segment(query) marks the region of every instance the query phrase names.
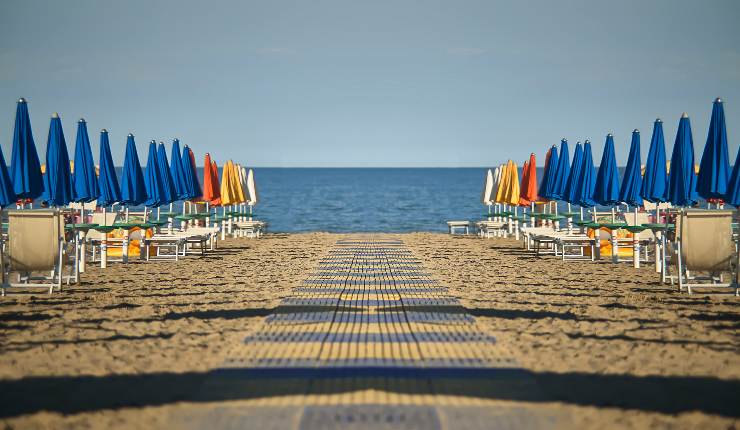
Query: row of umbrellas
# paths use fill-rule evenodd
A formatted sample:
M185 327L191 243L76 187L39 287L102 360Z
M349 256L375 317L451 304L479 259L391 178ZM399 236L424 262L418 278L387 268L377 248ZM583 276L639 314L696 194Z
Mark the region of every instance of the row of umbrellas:
M724 109L720 98L714 101L708 135L697 174L690 120L685 112L680 119L670 162L666 162L666 154L662 122L659 118L654 122L648 157L644 169L641 163L640 134L637 129L632 132L630 149L624 175L621 180L616 160L613 135L608 133L598 170L594 166L590 140L577 144L571 161L567 139L561 140L560 149L553 145L546 154L542 181L537 186L535 154L531 154L524 166L520 185L517 165L511 161L487 173L482 200L482 204L502 203L515 206L528 206L536 200L553 201L557 200L587 208L597 205L611 207L621 203L634 206L641 206L644 200L655 203L669 202L675 206L683 207L695 205L700 197L710 202L723 202L740 207L740 149L733 169L730 171Z
M186 144L181 151L179 140L173 139L169 161L164 144L150 141L146 169L142 170L133 134L128 135L123 169L120 184L113 165L107 129L100 132L100 146L99 169L95 168L85 119L78 121L74 161L71 166L60 117L56 114L52 115L46 150L46 165L40 164L32 133L27 103L23 98L17 104L10 170L6 166L5 160L0 149L0 208L21 201L40 199L58 208L73 202L87 203L95 201L103 207L118 203L133 206L157 207L178 201L201 200L215 206L242 203L257 204L257 195L252 171L228 161L224 167L221 184L219 184L218 167L209 154L205 155L203 188L198 182L194 152Z

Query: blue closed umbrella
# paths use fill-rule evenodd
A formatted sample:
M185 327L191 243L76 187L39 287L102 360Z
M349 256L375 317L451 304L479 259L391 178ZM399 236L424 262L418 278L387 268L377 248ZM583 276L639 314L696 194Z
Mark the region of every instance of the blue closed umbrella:
M108 206L121 201L121 193L119 184L112 158L109 142L109 138L107 130L103 129L100 136L99 178L98 176L99 194L97 204L103 206Z
M40 164L33 137L31 125L28 113L27 104L25 99L21 98L18 102L17 106L13 139L10 170L10 176L12 180L14 192L19 199L35 199L42 195L44 187Z
M725 202L736 207L740 207L740 148L739 148L729 181L726 194L724 197Z
M619 191L620 185L619 178L619 174L616 161L613 138L612 134L607 134L606 141L597 175L593 200L600 205L607 206L613 206L619 202Z
M0 209L1 209L17 201L17 197L13 189L13 185L11 181L3 153L0 147Z
M182 152L182 163L187 192L187 196L186 200L196 199L202 197L202 189L201 189L195 168L194 157L189 147L185 145Z
M553 189L553 198L560 200L564 199L565 191L569 177L570 169L570 162L568 144L566 139L562 139L560 145L559 162L555 174L555 183Z
M636 207L643 204L643 200L640 194L642 186L641 164L640 141L640 135L639 131L635 129L632 134L632 139L626 168L619 194L619 201Z
M582 207L594 207L596 203L593 198L595 183L595 169L592 156L590 141L586 140L584 144L582 166L578 181L577 192L577 196L578 205Z
M144 179L147 198L144 204L148 207L156 207L169 202L166 202L166 197L162 178L160 173L157 152L157 147L156 143L153 139L149 145L149 149L148 154L146 170Z
M700 163L700 168L697 180L696 190L700 196L706 199L719 199L723 198L727 190L727 185L730 173L729 167L727 138L723 105L721 99L717 98L713 104L712 115L706 143Z
M84 119L80 119L78 123L74 160L74 172L72 177L73 189L73 200L77 202L90 202L97 199L99 195L98 179L96 175L94 162L90 145L86 123Z
M683 207L693 205L697 201L695 166L693 144L690 122L687 114L685 112L680 120L671 158L668 193L668 199L674 206Z
M146 201L147 196L144 179L133 135L129 134L127 138L127 143L122 178L121 190L122 202L128 205L135 206L140 205Z
M157 161L163 183L164 199L163 204L168 204L177 200L177 192L171 175L169 162L168 161L164 144L161 141L158 147Z
M72 198L72 188L69 158L61 122L60 117L56 113L52 115L48 137L46 152L46 172L43 177L44 179L44 190L42 197L49 205L59 207L68 205Z
M170 171L174 186L177 193L177 200L187 200L187 186L185 180L181 155L178 139L173 139L170 161Z
M649 202L658 203L667 201L668 177L666 170L666 159L664 137L661 119L655 119L653 131L643 178L641 190L641 197Z
M583 148L579 141L575 147L574 154L567 182L563 194L563 200L571 204L578 204L578 200L577 193L579 176L582 170L583 158Z
M556 198L554 192L556 177L555 177L559 160L557 149L554 145L549 150L550 154L548 158L538 192L540 197L546 200L552 200Z

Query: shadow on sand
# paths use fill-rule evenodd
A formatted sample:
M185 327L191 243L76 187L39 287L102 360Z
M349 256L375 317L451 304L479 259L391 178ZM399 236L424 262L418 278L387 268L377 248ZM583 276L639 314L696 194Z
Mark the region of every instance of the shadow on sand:
M740 381L703 377L677 377L538 372L519 369L481 368L421 368L409 373L407 368L381 367L338 368L308 367L304 368L244 369L222 369L211 372L163 373L131 375L50 377L33 377L0 381L0 418L45 411L69 414L127 407L159 406L181 401L204 402L239 400L310 393L338 393L350 390L373 389L396 392L429 392L524 402L562 402L574 405L619 408L673 414L690 411L699 411L731 417L740 417Z

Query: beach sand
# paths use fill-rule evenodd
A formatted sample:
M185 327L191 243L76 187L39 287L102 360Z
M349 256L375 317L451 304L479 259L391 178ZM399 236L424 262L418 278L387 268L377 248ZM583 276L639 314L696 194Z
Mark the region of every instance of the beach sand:
M567 416L572 428L734 428L740 425L740 302L732 297L689 296L659 284L652 268L634 269L629 265L604 262L563 262L552 257L534 258L512 240L419 233L381 236L399 238L420 258L426 269L454 295L496 341L501 355L514 359L533 376L547 398L538 400L508 397L477 399L462 395L458 401L508 408L536 408ZM6 428L169 428L195 411L214 411L235 401L190 402L211 369L219 366L244 337L258 329L266 316L306 278L338 239L348 235L309 233L268 235L260 239L230 239L206 258L194 257L178 262L149 262L90 269L79 286L71 286L60 294L13 295L0 300L0 423ZM241 403L260 404L261 399L246 399Z

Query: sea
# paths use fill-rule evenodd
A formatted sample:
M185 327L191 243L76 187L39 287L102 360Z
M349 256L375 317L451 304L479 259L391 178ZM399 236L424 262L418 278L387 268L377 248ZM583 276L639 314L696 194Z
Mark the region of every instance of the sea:
M489 209L480 202L487 168L254 168L259 200L253 211L255 218L268 222L270 232L304 232L313 231L343 233L372 232L446 232L448 220L481 220ZM560 201L559 212L566 211L567 205ZM180 202L172 208L179 212L183 206ZM540 166L537 173L538 180L542 177L543 170ZM200 167L197 173L202 184L203 173ZM116 167L120 179L123 169ZM143 206L130 208L134 210L143 210Z
M486 170L482 168L255 168L254 172L260 201L253 209L258 219L267 221L271 232L300 232L311 231L334 232L400 232L447 231L447 220L478 220L488 210L480 202Z

